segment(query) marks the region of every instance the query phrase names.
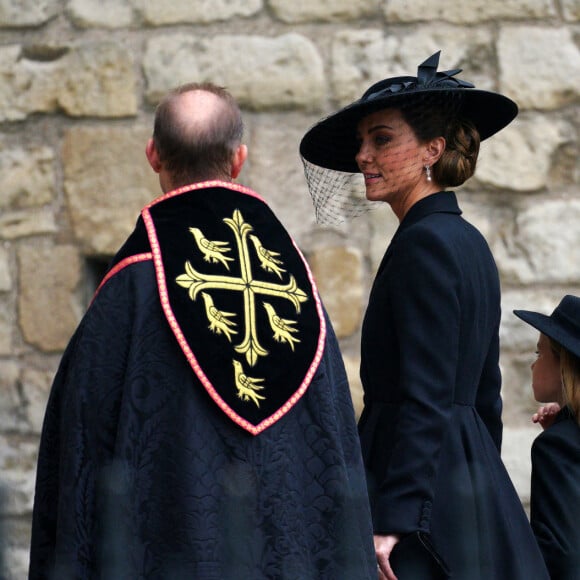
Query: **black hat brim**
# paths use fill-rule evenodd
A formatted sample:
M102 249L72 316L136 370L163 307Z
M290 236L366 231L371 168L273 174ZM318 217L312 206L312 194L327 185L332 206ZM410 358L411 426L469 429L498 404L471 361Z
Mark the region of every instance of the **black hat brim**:
M358 145L356 137L357 125L362 118L378 110L395 107L408 100L409 96L432 93L462 93L462 104L458 114L472 122L478 131L481 140L487 139L509 124L518 115L518 108L515 102L501 94L470 88L431 88L390 94L378 99L356 101L319 122L306 132L300 144L300 154L306 161L324 168L351 173L360 173L355 157L358 151Z
M578 328L573 328L569 329L563 324L568 324L558 318L554 318L554 314L550 316L531 311L523 310L514 310L513 313L519 318L543 334L552 339L580 359L580 339L578 335Z

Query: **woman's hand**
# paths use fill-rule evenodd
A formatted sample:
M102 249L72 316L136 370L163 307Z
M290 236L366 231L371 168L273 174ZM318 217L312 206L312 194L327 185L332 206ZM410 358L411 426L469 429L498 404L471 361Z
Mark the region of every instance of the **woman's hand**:
M540 407L536 413L532 417L532 421L541 425L544 430L551 426L557 414L561 408L558 403L553 402Z
M399 541L400 537L397 535L374 535L374 544L378 566L379 580L398 580L392 569L389 562L390 555L394 547Z

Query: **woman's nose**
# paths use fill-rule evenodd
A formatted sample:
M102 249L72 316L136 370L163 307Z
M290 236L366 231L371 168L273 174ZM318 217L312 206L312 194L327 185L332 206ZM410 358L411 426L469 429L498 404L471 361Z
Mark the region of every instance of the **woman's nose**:
M360 143L358 151L355 157L356 162L360 165L361 163L368 162L370 156L369 149L364 143Z

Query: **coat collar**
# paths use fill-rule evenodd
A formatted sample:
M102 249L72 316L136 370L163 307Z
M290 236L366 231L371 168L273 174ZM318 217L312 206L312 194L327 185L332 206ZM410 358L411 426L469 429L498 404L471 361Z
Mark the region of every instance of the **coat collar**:
M428 215L436 213L449 213L459 215L462 213L459 207L455 193L447 191L441 191L430 195L418 201L412 206L403 219L399 227L399 231L408 227L416 223Z
M455 193L446 191L443 191L429 195L414 204L407 213L400 224L391 241L377 271L377 276L381 273L389 259L396 244L397 239L401 232L419 221L429 215L437 213L446 213L460 215L462 213L458 205Z

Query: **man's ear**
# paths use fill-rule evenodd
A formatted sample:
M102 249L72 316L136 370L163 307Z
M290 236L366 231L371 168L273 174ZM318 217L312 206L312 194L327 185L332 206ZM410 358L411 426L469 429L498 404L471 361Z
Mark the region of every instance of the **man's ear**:
M231 178L236 179L240 173L245 162L247 158L248 153L247 146L242 143L237 149L234 155L232 163L231 172Z
M158 173L162 170L162 165L157 151L154 142L154 141L151 137L147 143L145 151L146 156L149 163L153 170Z

